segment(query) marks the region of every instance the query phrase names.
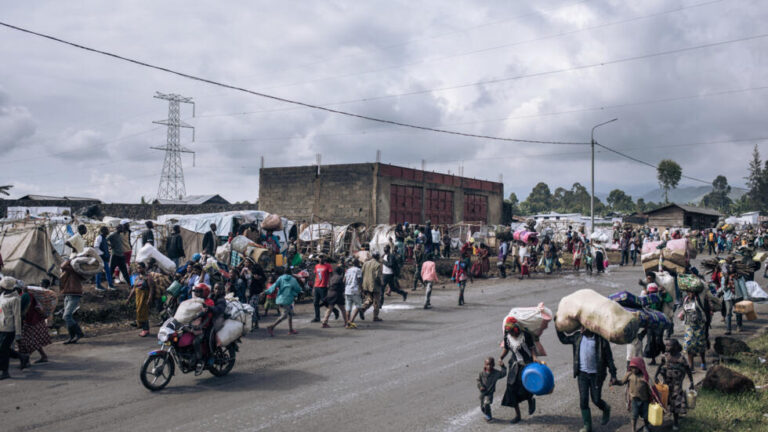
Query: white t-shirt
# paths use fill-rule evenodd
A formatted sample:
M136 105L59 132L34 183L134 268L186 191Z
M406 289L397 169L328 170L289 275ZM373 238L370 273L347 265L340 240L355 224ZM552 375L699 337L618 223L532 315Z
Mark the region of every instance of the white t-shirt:
M382 260L382 274L387 275L392 274L394 273L392 268L387 265L389 255L384 255L383 259Z
M525 246L521 246L519 250L519 256L522 258L528 257L528 248Z
M440 243L440 234L439 230L433 230L431 231L432 239L433 243Z
M360 293L360 282L362 278L362 270L358 267L352 267L348 268L345 274L345 290L344 295L352 295Z

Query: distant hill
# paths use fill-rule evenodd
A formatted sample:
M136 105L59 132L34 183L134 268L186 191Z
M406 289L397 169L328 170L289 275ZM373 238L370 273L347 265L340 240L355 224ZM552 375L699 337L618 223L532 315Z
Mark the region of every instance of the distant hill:
M682 204L691 203L698 204L705 195L712 191L712 186L689 186L670 190L669 201ZM665 201L663 192L660 188L646 193L641 197L647 202L653 202L657 203ZM743 188L733 187L729 197L735 201L748 192L748 190Z

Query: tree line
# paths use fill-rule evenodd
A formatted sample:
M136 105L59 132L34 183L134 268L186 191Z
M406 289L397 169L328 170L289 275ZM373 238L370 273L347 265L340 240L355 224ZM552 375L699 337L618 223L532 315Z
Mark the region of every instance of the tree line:
M748 174L745 178L748 192L736 201L729 197L732 189L724 175L718 175L712 183L712 191L708 193L698 202L685 204L715 209L726 215L739 214L750 211L768 212L768 160L762 161L756 144L748 165ZM552 191L546 182L538 182L524 201L520 202L516 194L512 192L505 201L505 205L509 207L513 215L529 215L546 212L590 214L590 194L587 188L579 183L574 183L570 189L559 187ZM657 179L664 196L664 202L646 202L642 197L635 200L621 189L615 189L610 192L605 203L595 196L595 213L603 215L642 213L661 207L669 203L669 191L677 188L682 176L682 168L673 160L665 159L660 162L657 168Z

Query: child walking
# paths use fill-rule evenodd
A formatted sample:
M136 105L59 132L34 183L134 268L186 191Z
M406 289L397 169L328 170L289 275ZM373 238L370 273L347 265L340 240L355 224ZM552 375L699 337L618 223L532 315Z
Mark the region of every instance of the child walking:
M648 412L649 404L654 395L653 391L649 383L649 379L644 360L640 357L633 357L629 363L629 368L626 374L622 379L617 381L616 385L628 385L627 393L628 405L632 415L633 431L637 431L637 421L639 417L642 417L644 424L642 431L649 432L648 425Z
M466 286L468 277L468 266L466 260L462 259L455 262L454 267L452 274L451 280L456 282L459 288L459 294L458 305L460 306L464 305L464 293Z
M477 384L480 394L481 410L485 416L486 421L490 422L493 419L491 409L496 388L496 382L500 379L505 377L507 373L506 367L502 362L501 366L501 370L495 369L495 361L493 357L488 357L485 361L483 371L478 375Z
M276 309L278 315L280 315L280 309L276 303L276 299L278 294L277 289L271 293L266 293L265 295L264 312L264 316L267 316L270 308ZM267 284L267 290L272 287L275 281L275 277L270 275Z

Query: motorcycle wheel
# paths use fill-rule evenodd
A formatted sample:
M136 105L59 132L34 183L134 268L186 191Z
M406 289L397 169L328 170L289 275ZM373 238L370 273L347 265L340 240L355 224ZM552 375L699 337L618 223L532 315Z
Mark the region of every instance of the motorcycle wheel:
M142 366L140 373L140 378L143 385L150 391L157 391L161 390L168 385L175 371L175 365L173 361L167 353L156 353L147 357Z
M236 359L236 349L235 349L234 343L226 347L217 347L214 356L214 363L209 367L209 371L216 377L222 377L228 374L234 367Z

